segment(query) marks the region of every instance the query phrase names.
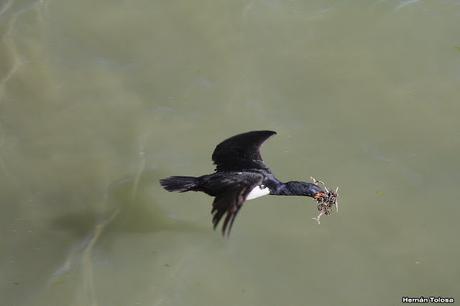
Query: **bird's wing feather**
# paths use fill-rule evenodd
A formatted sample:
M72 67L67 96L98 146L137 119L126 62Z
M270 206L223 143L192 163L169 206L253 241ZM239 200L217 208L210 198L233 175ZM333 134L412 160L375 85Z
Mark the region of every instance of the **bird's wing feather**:
M263 180L263 176L259 174L247 174L240 183L236 183L231 186L224 192L216 197L212 205L212 210L211 212L213 216L212 222L215 230L216 229L221 219L225 216L222 227L222 234L228 236L230 232L235 219L239 211L243 205L248 195L253 188L261 184Z
M253 131L237 135L227 139L217 145L212 155L212 159L216 166L216 171L236 171L244 169L268 169L266 165L263 162L259 149L263 142L276 133L277 132L265 130L266 131Z

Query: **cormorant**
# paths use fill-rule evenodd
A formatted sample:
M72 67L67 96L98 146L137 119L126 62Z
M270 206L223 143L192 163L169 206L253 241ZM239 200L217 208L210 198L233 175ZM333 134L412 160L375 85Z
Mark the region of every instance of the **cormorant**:
M198 177L186 176L173 176L160 180L161 185L168 191L173 192L201 191L215 198L212 204L213 226L215 230L221 219L225 216L222 227L222 235L229 235L236 216L246 200L250 200L267 195L292 196L305 196L314 198L318 203L319 216L315 218L319 223L319 217L324 214L329 214L332 206L337 205L337 191L329 191L322 182L313 179L313 183L297 181L282 182L276 178L262 160L259 149L263 142L277 132L267 130L252 131L230 137L217 145L212 155L212 159L216 167L214 173Z

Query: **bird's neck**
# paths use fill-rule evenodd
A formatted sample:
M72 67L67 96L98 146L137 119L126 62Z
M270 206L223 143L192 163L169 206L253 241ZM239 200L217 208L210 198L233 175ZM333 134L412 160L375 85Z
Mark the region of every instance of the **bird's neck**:
M278 187L276 191L272 192L273 195L294 196L306 196L313 197L317 193L322 191L322 189L316 185L312 183L303 182L297 181L290 181L285 183L281 183Z

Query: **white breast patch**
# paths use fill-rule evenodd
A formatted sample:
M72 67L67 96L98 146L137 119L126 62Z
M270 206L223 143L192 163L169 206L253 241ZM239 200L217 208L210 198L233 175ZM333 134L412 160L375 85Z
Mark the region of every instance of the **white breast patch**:
M246 198L246 200L250 200L264 196L269 194L270 192L269 188L267 187L265 187L261 188L261 186L257 186L253 189L252 189Z

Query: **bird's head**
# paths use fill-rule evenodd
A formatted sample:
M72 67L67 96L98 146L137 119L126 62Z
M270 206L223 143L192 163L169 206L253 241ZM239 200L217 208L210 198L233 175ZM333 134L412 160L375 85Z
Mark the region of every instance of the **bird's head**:
M331 205L335 205L337 201L338 188L334 191L328 189L324 183L324 182L311 178L313 181L313 183L308 182L296 181L291 181L286 183L287 190L287 195L301 195L310 197L315 199L319 203L328 203Z

